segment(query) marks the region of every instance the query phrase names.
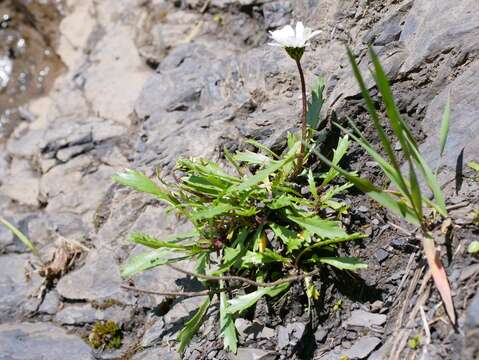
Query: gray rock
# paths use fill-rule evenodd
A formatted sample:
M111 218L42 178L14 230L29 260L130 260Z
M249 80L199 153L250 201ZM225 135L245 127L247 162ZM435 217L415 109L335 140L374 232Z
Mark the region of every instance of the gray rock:
M119 268L115 262L115 258L112 252L106 250L92 251L88 254L84 267L67 274L59 280L56 288L60 295L71 300L79 300L96 301L100 302L107 299L112 299L126 304L134 302L133 298L125 291L120 287L121 283L121 278Z
M288 346L289 344L289 332L287 328L283 326L278 326L277 329L277 347L278 349L282 349Z
M53 290L48 291L44 298L42 303L39 308L39 312L41 313L45 313L51 315L56 314L60 305L60 303L59 296L57 291L53 289Z
M55 320L61 324L68 325L77 325L87 323L92 323L96 321L105 321L110 320L120 325L121 325L130 320L132 315L131 310L127 307L115 306L111 306L105 309L100 308L96 309L89 304L84 305L75 305L67 306L55 315Z
M156 343L161 341L161 337L164 332L164 330L165 324L163 319L158 319L152 326L148 328L142 338L141 345L146 348L151 346L155 344Z
M345 321L345 326L357 326L362 327L381 326L386 322L387 316L382 314L376 314L364 311L365 310L353 310L351 314L350 318Z
M177 352L173 351L166 347L156 347L144 350L136 354L132 358L132 360L180 360L181 358Z
M446 88L439 93L428 106L426 115L423 124L423 130L428 136L426 140L420 147L421 153L424 154L425 158L433 169L439 164L439 130L442 116L447 99L450 93L451 109L451 113L448 137L444 153L444 157L441 161L442 166L446 166L454 172L459 158L462 153L462 160L465 165L469 161L479 159L479 123L475 120L479 115L479 100L474 90L479 86L479 61L475 61L458 77ZM476 41L479 37L479 33L476 39Z
M275 352L259 349L251 348L247 348L239 347L236 355L229 352L229 359L232 360L272 360L276 359L277 354Z
M374 255L379 263L381 263L386 260L389 256L389 252L381 248L377 250Z
M343 351L343 355L352 360L355 359L363 359L367 357L372 351L374 351L381 341L380 339L372 336L364 336L357 341L350 349Z
M252 322L248 320L241 318L237 318L235 321L235 326L239 335L242 337L247 337L246 329L252 325Z
M67 306L57 313L55 317L55 321L63 325L77 325L87 323L93 323L95 320L95 309L89 304L87 305L75 305Z
M10 254L0 256L0 272L2 275L0 278L0 323L12 319L21 314L23 306L27 304L30 296L35 296L41 282L41 278L37 275L33 275L29 281L26 277L25 272L26 265L31 256L27 255Z
M477 292L469 305L467 309L465 321L465 345L462 351L462 359L475 359L479 357L479 292Z
M0 325L0 357L5 360L9 359L22 360L62 360L66 359L73 360L84 360L93 359L90 348L84 341L79 338L72 335L68 335L64 330L49 323L32 323L12 324L6 323Z
M479 49L479 29L475 20L469 14L473 11L479 11L479 4L474 0L470 0L464 1L459 4L453 2L438 0L422 0L415 1L411 10L405 19L400 39L406 46L408 55L401 70L403 72L408 72L415 68L428 59L432 59L443 51L454 49L458 53L466 54L472 51ZM423 20L428 18L435 18L433 22Z

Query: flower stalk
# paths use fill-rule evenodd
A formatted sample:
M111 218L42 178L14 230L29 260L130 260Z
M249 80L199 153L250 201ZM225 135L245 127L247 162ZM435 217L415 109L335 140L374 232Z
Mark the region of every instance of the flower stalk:
M300 77L302 96L302 107L301 130L301 144L296 171L293 173L296 175L302 171L305 153L305 149L304 142L306 142L309 136L307 120L307 115L308 107L304 74L301 64L301 59L308 44L309 40L320 33L320 31L313 31L309 28L305 28L302 22L297 22L295 29L288 25L276 31L270 32L270 36L275 41L270 45L284 48L289 56L294 60L297 66Z

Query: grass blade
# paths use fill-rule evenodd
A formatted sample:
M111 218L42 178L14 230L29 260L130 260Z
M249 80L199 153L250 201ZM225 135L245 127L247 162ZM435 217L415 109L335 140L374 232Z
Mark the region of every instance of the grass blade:
M32 253L34 255L40 259L40 256L38 251L36 247L30 239L26 236L17 228L12 224L4 218L0 217L0 222L18 238Z
M445 107L442 119L440 131L440 155L442 158L444 151L447 140L449 130L450 108L450 96L448 96Z

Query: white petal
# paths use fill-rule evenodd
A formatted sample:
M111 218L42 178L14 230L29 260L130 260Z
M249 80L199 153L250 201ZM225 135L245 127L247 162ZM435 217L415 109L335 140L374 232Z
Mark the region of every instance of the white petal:
M296 29L295 36L298 41L303 41L303 43L305 39L304 37L305 29L303 23L299 21L296 25Z
M306 41L316 36L322 32L320 30L316 30L318 31L315 31L309 34L308 35L306 39Z
M284 47L284 45L276 42L271 42L266 45L268 45L276 47Z

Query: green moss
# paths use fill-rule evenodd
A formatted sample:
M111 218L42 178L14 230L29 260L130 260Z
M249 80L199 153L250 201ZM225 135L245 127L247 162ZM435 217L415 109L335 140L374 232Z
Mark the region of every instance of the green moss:
M96 349L100 348L111 349L117 349L121 347L122 339L122 333L119 327L116 322L110 320L105 322L96 322L88 338L88 340L91 346Z

